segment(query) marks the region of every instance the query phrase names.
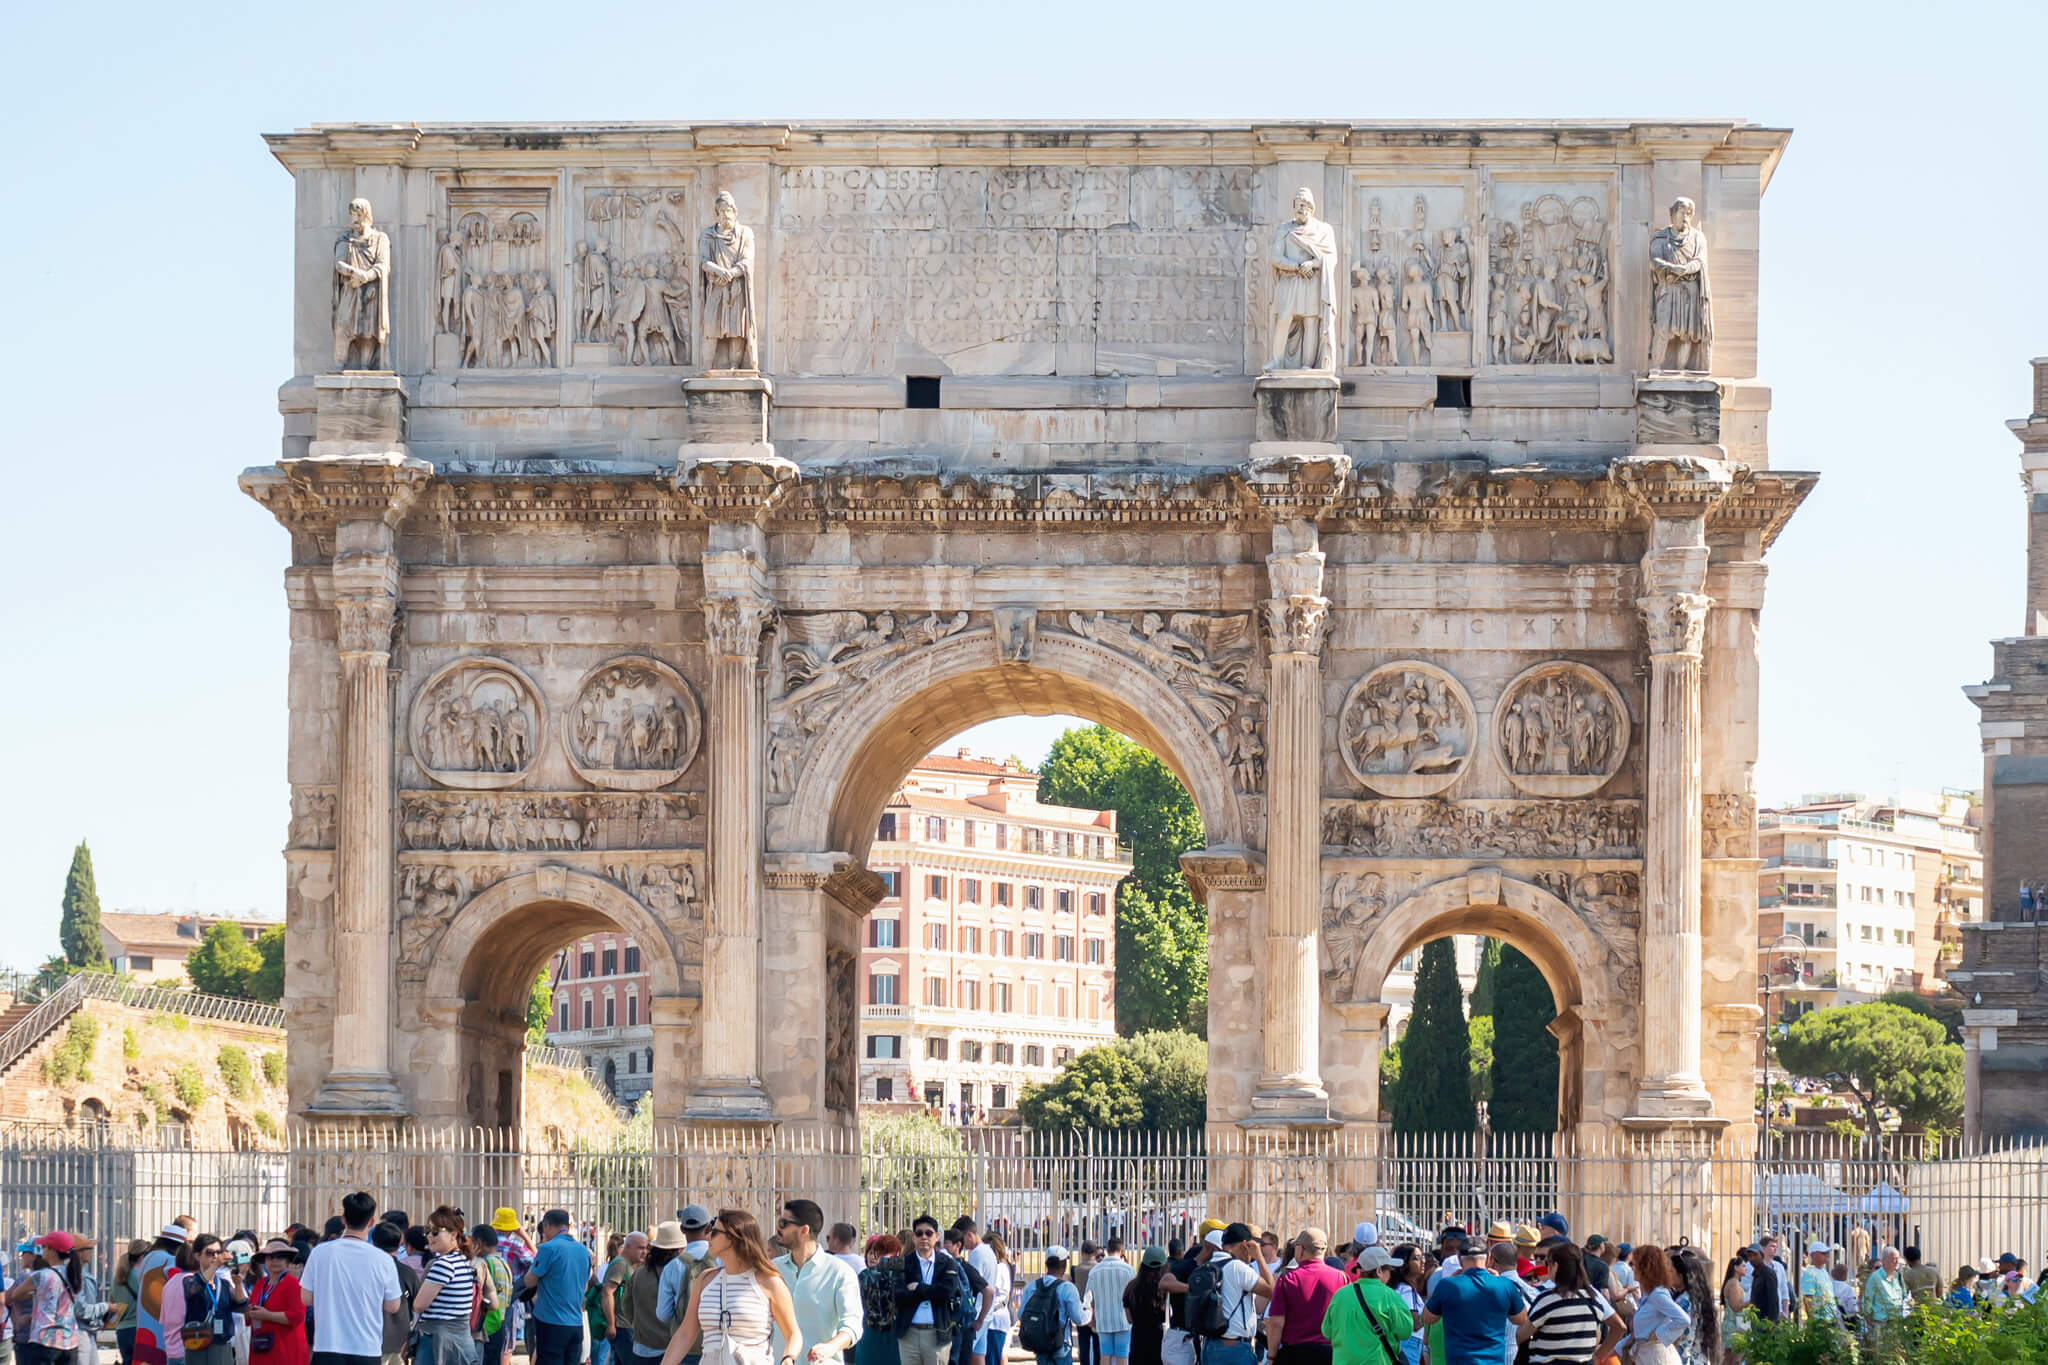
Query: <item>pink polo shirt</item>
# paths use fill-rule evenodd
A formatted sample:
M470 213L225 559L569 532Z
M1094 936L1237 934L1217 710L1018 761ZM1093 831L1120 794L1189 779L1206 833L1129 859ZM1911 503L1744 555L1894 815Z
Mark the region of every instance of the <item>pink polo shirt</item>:
M1293 1267L1278 1277L1267 1314L1284 1319L1281 1335L1282 1345L1327 1342L1320 1329L1331 1300L1348 1282L1344 1274L1319 1259Z

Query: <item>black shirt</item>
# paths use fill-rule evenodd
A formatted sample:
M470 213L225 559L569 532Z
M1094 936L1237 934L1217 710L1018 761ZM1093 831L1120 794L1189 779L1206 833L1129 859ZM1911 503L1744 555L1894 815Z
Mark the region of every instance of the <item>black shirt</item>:
M1185 1308L1186 1292L1169 1293L1169 1323L1172 1328L1186 1331ZM1171 1275L1182 1284L1188 1283L1193 1270L1198 1263L1196 1255L1190 1254L1178 1260L1170 1262L1168 1268Z
M1613 1284L1612 1269L1601 1256L1588 1252L1583 1259L1583 1264L1589 1286L1604 1296L1610 1293Z

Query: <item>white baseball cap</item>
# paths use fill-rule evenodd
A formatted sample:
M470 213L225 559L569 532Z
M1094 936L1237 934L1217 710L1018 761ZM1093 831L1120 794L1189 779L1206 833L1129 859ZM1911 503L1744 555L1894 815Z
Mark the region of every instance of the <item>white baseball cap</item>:
M1225 1245L1223 1229L1213 1229L1203 1239L1207 1244L1220 1249Z
M1372 1221L1361 1221L1355 1225L1352 1241L1357 1247L1377 1246L1380 1241L1379 1231Z
M1060 1244L1055 1244L1046 1248L1044 1255L1047 1260L1058 1260L1064 1262L1069 1259L1071 1254L1068 1248Z
M1810 1242L1807 1247L1808 1255L1827 1253L1831 1253L1833 1248L1830 1244L1824 1241L1815 1240Z

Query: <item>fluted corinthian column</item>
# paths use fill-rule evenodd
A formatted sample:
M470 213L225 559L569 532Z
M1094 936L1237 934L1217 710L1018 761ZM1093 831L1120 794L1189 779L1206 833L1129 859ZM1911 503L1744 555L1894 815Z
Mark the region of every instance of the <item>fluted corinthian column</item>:
M774 614L770 602L753 592L707 594L704 605L709 661L709 718L706 729L710 750L708 833L709 912L704 949L699 1079L687 1105L692 1116L745 1119L770 1117L774 1107L761 1079L758 991L761 973L763 699L759 663L760 641ZM706 555L707 589L747 567L741 555Z
M1658 518L1643 566L1645 594L1636 602L1643 618L1651 671L1646 757L1645 875L1641 944L1643 963L1643 1069L1635 1111L1646 1118L1706 1117L1713 1109L1702 1075L1701 813L1701 680L1703 639L1710 600L1703 592L1709 555L1702 518Z
M335 991L331 1069L307 1112L329 1114L399 1113L405 1107L391 1070L392 982L391 948L394 859L392 835L393 741L389 667L399 604L399 569L390 529L380 521L340 526L333 570L339 663L339 766L336 856L338 885L332 945Z
M1316 946L1320 923L1320 807L1322 722L1320 655L1330 602L1322 594L1324 554L1312 549L1268 556L1271 597L1263 604L1271 645L1267 730L1267 901L1266 958L1260 965L1264 988L1262 1073L1252 1099L1255 1116L1276 1121L1321 1122L1328 1119L1328 1100L1319 1071L1320 996Z

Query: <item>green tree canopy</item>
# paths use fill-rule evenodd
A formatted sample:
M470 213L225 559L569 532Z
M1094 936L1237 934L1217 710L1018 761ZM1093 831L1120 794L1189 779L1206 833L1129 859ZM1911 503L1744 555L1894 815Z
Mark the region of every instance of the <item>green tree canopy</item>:
M1066 1064L1052 1081L1025 1087L1019 1098L1019 1114L1027 1127L1038 1132L1087 1129L1125 1129L1137 1127L1145 1116L1139 1065L1115 1045L1103 1045L1085 1051Z
M1960 1045L1963 1041L1963 1003L1960 995L1952 990L1930 997L1911 990L1889 992L1878 997L1878 1003L1893 1004L1934 1020L1942 1025L1948 1041Z
M259 936L254 946L260 963L248 979L248 998L275 1005L281 1001L284 989L285 927L281 924L266 928Z
M1137 1034L1114 1045L1138 1066L1140 1074L1139 1094L1142 1108L1140 1126L1152 1130L1176 1131L1202 1127L1206 1119L1207 1042L1190 1032L1155 1030Z
M1504 945L1500 939L1480 938L1478 946L1479 950L1475 981L1468 1001L1468 1014L1474 1018L1494 1014L1497 985L1497 973L1501 962Z
M1117 894L1115 1005L1119 1031L1127 1036L1153 1030L1205 1033L1207 1009L1207 930L1205 917L1179 872L1178 855L1203 843L1203 823L1190 795L1155 755L1118 733L1100 725L1069 730L1056 739L1040 771L1039 800L1054 804L1116 811L1119 839L1130 846L1134 867Z
M248 941L239 925L226 921L216 921L208 927L200 943L186 959L186 974L195 989L204 993L240 999L252 999L251 982L262 966L262 958L255 946Z
M1551 989L1534 962L1511 945L1503 945L1494 982L1492 1073L1489 1126L1498 1132L1551 1132L1556 1130L1559 1069L1557 1039L1547 1029L1557 1016Z
M545 1036L551 1024L552 1008L552 984L549 972L544 969L538 973L530 992L526 1013L526 1041L528 1046L540 1046L545 1040Z
M1489 1101L1492 1097L1494 1085L1494 1048L1496 1021L1491 1015L1473 1013L1467 1023L1469 1086L1475 1105Z
M60 937L65 961L75 968L107 969L110 965L100 934L101 914L90 852L86 841L82 840L74 851L63 894L60 919Z
M1452 940L1436 939L1424 947L1415 981L1414 1008L1400 1046L1399 1082L1394 1092L1393 1123L1396 1132L1471 1132L1477 1125L1470 1081L1470 1044Z
M1780 1060L1793 1074L1826 1079L1851 1091L1862 1109L1865 1131L1874 1140L1882 1141L1885 1109L1893 1110L1905 1121L1934 1129L1953 1127L1960 1118L1963 1095L1963 1049L1947 1041L1944 1029L1936 1020L1895 1004L1875 1002L1813 1011L1799 1018L1775 1045Z

